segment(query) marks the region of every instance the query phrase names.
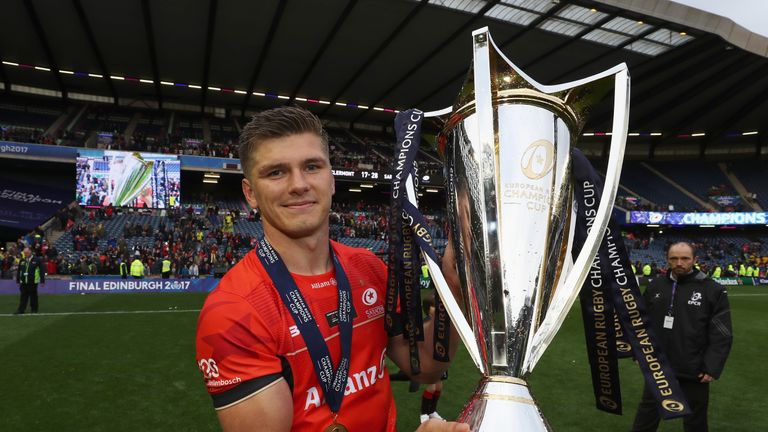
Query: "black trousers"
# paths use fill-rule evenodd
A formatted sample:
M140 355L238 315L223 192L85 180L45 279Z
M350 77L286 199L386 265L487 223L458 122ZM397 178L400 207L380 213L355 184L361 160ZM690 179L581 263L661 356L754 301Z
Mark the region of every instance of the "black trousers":
M683 417L684 432L708 432L707 416L709 393L709 383L701 383L696 380L679 379L680 386L688 402L692 412L689 416ZM642 399L638 408L631 432L656 432L660 420L660 416L658 403L646 384L644 388Z
M17 312L21 314L25 313L27 306L28 301L31 307L31 313L38 313L38 284L20 284L20 302L18 307Z

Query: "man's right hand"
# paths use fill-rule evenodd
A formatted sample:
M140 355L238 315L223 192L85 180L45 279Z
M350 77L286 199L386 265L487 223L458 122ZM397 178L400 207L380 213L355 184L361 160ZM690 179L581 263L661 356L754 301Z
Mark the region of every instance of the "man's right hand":
M470 428L468 424L464 423L452 422L447 422L443 420L437 419L430 419L420 425L416 432L470 432Z

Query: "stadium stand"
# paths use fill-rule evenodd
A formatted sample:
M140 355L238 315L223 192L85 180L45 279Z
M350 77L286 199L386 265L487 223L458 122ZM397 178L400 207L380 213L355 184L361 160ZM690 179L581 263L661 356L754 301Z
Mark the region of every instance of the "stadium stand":
M706 210L695 201L675 188L667 182L646 168L641 162L631 161L625 161L622 169L621 184L627 188L648 199L653 199L655 204L661 209L668 210L674 209L676 211L702 211Z
M768 173L768 162L764 161L751 160L747 161L741 161L738 163L731 163L727 164L727 168L739 179L746 188L748 192L755 195L755 198L764 211L768 210L768 176L765 174Z
M689 163L682 163L678 161L670 161L668 162L654 162L650 165L661 173L704 201L713 204L709 199L709 194L713 186L718 187L728 185L729 181L715 163L697 161Z

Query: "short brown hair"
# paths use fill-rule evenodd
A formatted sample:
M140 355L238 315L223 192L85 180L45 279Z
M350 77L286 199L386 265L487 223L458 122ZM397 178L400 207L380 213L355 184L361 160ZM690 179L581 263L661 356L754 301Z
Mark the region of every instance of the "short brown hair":
M321 138L326 155L329 156L328 141L328 136L319 118L309 111L300 107L286 106L267 110L257 113L242 130L239 140L239 154L243 173L247 177L254 163L253 153L263 141L280 138L303 133L313 133Z
M686 241L678 241L673 243L668 246L666 252L667 256L669 256L669 251L670 251L672 247L676 246L681 245L689 247L692 252L692 256L695 257L697 256L697 250L695 246L691 243Z

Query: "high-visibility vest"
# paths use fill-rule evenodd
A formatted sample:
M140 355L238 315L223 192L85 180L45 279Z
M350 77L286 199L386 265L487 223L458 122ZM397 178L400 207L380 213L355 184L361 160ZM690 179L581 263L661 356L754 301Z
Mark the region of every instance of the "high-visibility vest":
M642 271L644 276L650 276L651 274L651 267L649 264L645 264L643 267Z
M735 270L733 265L731 264L729 264L727 268L728 271L735 273Z
M422 278L425 279L429 278L429 275L428 266L425 264L421 266Z
M136 258L131 264L131 276L136 276L140 277L144 276L144 266L140 259Z
M29 273L29 268L32 263L32 258L28 258L20 261L19 263L20 279L20 283L25 284L31 284L29 283L40 284L40 268L41 267L37 266L32 276ZM34 277L32 278L33 282L30 281L30 276Z
M745 264L741 264L739 268L739 273L738 271L739 276L746 276L746 267L743 265Z
M127 275L128 271L128 267L126 262L124 261L123 260L120 264L120 275Z
M163 273L171 271L171 261L167 259L164 259L162 262L162 271Z
M633 264L631 264L632 273L635 274L637 274L637 270L635 265Z
M716 266L714 270L713 269L712 277L715 278L720 278L721 276L721 270L722 270L720 266Z
M754 270L752 266L751 265L747 267L746 274L747 277L752 277L753 275Z

